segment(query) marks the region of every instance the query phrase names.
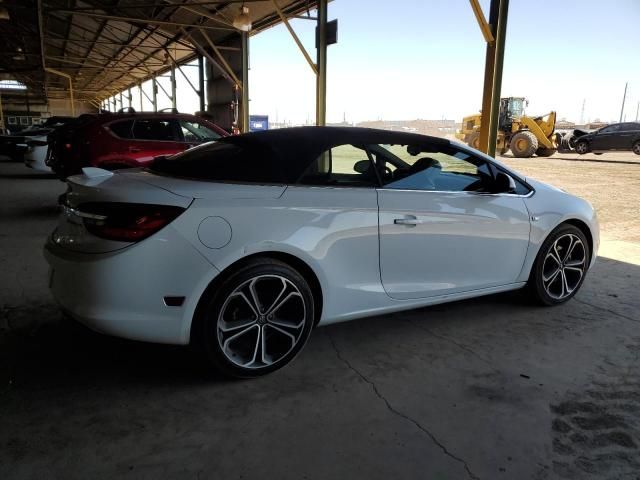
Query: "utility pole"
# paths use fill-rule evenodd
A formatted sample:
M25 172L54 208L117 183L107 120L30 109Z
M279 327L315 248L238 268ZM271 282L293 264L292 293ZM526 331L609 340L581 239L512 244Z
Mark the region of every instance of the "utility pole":
M637 107L635 121L638 122L640 107L640 101L637 102Z
M584 117L585 105L586 99L583 99L582 107L581 111L580 122L581 125L584 124Z
M626 82L623 96L622 105L621 109L620 118L619 122L621 123L623 120L623 115L626 97L628 82Z

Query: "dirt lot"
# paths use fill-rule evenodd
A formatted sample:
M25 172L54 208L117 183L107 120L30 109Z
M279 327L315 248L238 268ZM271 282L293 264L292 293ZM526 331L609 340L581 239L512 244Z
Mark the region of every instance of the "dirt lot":
M640 159L631 155L571 156L543 159L503 159L518 170L588 198L597 207L602 225L601 257L576 298L557 308L532 307L518 291L317 329L299 359L282 371L262 379L238 382L224 380L209 372L188 349L124 341L95 334L62 319L47 290L47 269L41 254L42 243L56 221L56 198L65 188L58 180L32 173L17 163L0 163L0 479L194 478L341 479L637 479L640 471L640 279Z
M597 211L601 227L603 240L621 240L640 243L640 221L638 217L638 208L640 204L640 156L630 153L623 152L598 155L556 154L552 157L541 159L536 157L528 159L518 159L511 156L500 157L506 164L525 175L547 182L590 201Z

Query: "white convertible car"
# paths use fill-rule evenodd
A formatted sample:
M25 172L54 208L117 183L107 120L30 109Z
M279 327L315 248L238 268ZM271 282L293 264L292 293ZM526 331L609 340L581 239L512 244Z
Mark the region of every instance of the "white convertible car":
M600 237L594 209L585 201L545 184L523 177L478 151L442 139L413 134L354 128L304 127L255 133L222 139L167 158L159 157L150 168L111 172L87 167L84 174L69 178L60 223L48 240L45 253L51 267L50 288L64 311L97 331L137 340L178 344L199 343L215 366L229 375L244 377L263 375L289 363L303 347L315 326L527 287L534 298L547 306L565 302L577 292L596 256Z

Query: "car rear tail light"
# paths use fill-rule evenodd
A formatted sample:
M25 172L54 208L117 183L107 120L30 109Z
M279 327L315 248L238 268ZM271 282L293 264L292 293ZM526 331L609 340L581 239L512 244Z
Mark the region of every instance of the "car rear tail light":
M161 205L121 203L88 203L82 204L76 209L72 209L74 214L82 218L85 227L92 234L105 239L124 242L136 242L144 239L159 231L180 215L185 209L181 207Z

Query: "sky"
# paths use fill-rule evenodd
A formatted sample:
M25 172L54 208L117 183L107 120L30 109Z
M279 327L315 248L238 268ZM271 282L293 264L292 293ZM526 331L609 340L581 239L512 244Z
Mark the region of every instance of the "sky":
M335 0L329 4L329 19L338 18L338 43L328 47L327 118L329 122L375 120L435 119L444 118L457 120L480 109L484 71L485 43L468 0L397 0L390 2L359 0ZM625 82L629 82L625 112L627 120L634 120L640 95L640 0L510 0L503 78L502 96L523 96L529 99L528 113L537 115L556 110L559 117L579 122L585 101L583 120L619 120ZM252 37L250 43L250 114L268 114L274 120L302 123L315 119L315 77L284 26L280 25ZM315 60L314 21L294 20L292 24ZM487 18L490 1L480 0Z
M327 122L379 120L450 119L461 121L462 117L477 112L481 105L486 45L468 0L397 0L389 2L360 0L335 0L329 3L329 19L338 19L338 43L328 47L327 92ZM633 122L640 96L640 0L510 0L503 78L502 96L520 96L529 98L528 115L543 115L554 109L561 118L577 122L619 120L625 81L628 87L624 118ZM249 81L250 115L269 115L271 122L313 123L315 116L315 76L283 24L251 36ZM179 111L190 112L198 110L198 98L183 77L177 73ZM314 31L316 22L294 19L291 23L314 60ZM197 68L185 67L185 71L197 87ZM171 107L166 95L158 94L159 108ZM489 0L479 0L488 18ZM144 98L144 110L152 110L151 103ZM169 78L161 80L169 90ZM145 89L150 97L150 85Z

